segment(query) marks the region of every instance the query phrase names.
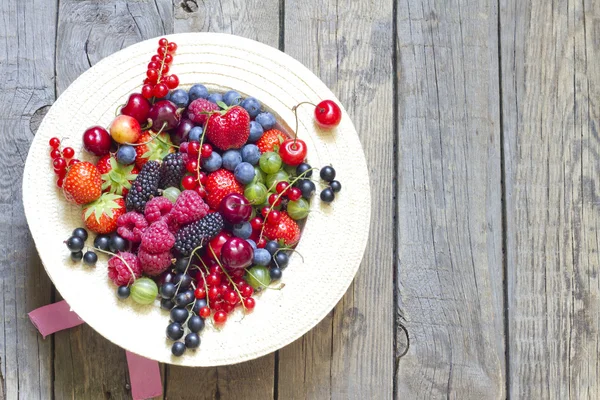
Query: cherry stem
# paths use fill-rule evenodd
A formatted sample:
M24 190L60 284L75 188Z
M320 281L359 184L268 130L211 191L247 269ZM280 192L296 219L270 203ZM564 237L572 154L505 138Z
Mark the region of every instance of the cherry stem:
M292 108L293 113L294 111L295 117L295 122L294 141L294 149L295 149L297 138L297 134L299 126L298 114L297 111L298 107L305 104L309 104L314 106L315 108L316 106L314 103L306 101L300 103L293 107Z
M217 263L223 272L224 273L238 295L241 304L245 312L246 311L247 311L243 301L243 297L240 292L236 285L234 283L232 279L216 256L216 255L213 249L209 246L214 258L217 260Z
M121 108L125 106L125 104L121 104L119 105L118 105L115 111L115 116L117 116L120 112Z
M111 255L120 259L125 265L130 272L131 273L131 277L133 280L132 284L136 279L135 274L133 270L125 260L123 257L117 254L98 248L92 246L91 248L98 251ZM128 285L129 287L129 282Z

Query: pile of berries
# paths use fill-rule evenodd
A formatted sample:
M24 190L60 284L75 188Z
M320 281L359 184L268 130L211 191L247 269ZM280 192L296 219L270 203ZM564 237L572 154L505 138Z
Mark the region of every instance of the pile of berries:
M166 328L167 337L173 341L172 352L175 357L200 345L199 334L207 323L220 327L237 307L249 313L256 307L256 295L281 279L292 252L299 241L303 222L310 212L310 201L317 189L311 177L315 169L306 163L307 147L304 141L281 130L274 115L264 109L258 100L232 90L225 93L211 92L202 84L195 84L189 90L175 89L179 82L175 75L167 75L177 46L161 38L158 53L153 58L141 93L133 93L107 129L96 125L83 132L83 146L87 152L98 157L97 163L81 162L55 169L62 180L62 192L68 201L81 205L84 227L97 234L87 253L82 254L88 234L84 228L78 228L66 242L73 260L95 265L98 252L109 255L107 275L115 285L117 297L149 305L159 297L163 309L169 312L170 321ZM322 128L331 129L339 124L342 112L334 102L326 100L315 106L315 119ZM341 187L331 166L321 168L320 175L326 186L321 192L321 200L331 202ZM61 142L51 141L53 153L66 158L74 157L72 149L57 150Z

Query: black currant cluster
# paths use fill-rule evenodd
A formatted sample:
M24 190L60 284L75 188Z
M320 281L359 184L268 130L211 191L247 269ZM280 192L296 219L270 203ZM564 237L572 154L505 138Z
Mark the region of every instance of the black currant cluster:
M327 203L333 202L335 198L335 193L338 193L341 189L341 184L339 181L335 180L336 172L334 168L330 166L326 166L320 169L320 176L322 180L328 183L327 187L321 191L320 196L321 200Z
M79 227L72 232L72 236L68 238L65 242L67 247L71 253L71 258L74 262L78 262L82 260L86 265L91 266L95 266L98 259L98 257L96 253L92 251L86 251L84 255L83 250L85 246L85 242L88 237L88 233L85 228Z
M266 244L264 249L269 252L272 258L270 262L269 268L269 272L270 276L272 282L280 280L282 276L283 271L287 266L289 262L289 255L279 245L276 241L270 241L266 243Z
M130 244L128 240L115 233L111 235L98 235L94 240L94 247L103 251L114 253L129 250Z

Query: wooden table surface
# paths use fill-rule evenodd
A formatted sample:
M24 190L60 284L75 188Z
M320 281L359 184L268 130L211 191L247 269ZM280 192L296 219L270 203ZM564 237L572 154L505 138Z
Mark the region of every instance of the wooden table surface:
M194 369L162 366L165 399L266 399L444 399L599 399L600 295L598 213L600 202L598 111L595 101L600 93L600 2L576 0L96 0L1 0L0 5L0 149L0 262L2 287L0 345L2 392L7 399L115 399L130 398L125 353L85 325L43 340L25 316L30 310L60 299L40 263L25 221L21 199L22 172L29 145L45 112L74 79L104 57L137 41L175 32L206 31L231 33L255 39L285 51L317 74L342 101L358 129L369 164L373 203L370 239L359 274L341 302L313 331L276 353L254 361L227 367Z

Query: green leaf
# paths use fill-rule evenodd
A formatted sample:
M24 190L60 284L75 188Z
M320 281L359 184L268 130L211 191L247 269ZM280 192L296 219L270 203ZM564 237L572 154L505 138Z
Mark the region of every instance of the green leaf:
M225 103L223 101L219 101L218 100L217 105L220 107L225 110L229 108L229 106Z

